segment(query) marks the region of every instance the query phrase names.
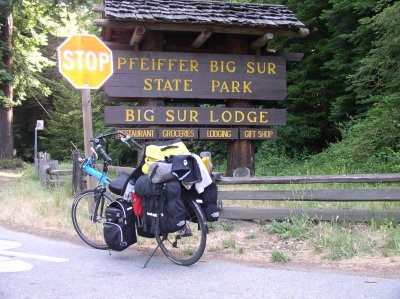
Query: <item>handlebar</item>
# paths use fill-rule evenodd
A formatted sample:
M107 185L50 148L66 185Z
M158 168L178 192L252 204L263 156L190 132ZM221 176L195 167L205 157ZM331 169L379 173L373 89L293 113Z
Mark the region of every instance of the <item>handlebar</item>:
M96 137L94 137L90 138L90 142L94 145L93 146L94 153L97 149L99 152L103 157L105 162L110 163L112 162L112 160L108 155L104 149L102 145L102 143L107 143L106 137L112 136L121 135L121 141L125 143L129 146L131 144L135 146L140 149L144 148L138 143L130 136L122 132L111 131L111 132L104 133Z

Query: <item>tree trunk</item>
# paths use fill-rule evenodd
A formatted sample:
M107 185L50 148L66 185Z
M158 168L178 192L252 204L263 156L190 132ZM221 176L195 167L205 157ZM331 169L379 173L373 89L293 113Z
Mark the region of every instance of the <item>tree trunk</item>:
M5 99L0 102L0 158L12 159L13 155L14 140L13 139L13 111L12 107L13 97L13 89L11 80L5 80L4 82L0 82L0 90L4 93ZM3 6L0 15L0 23L4 26L1 28L0 41L4 46L3 53L1 57L1 60L4 64L6 72L12 77L12 65L13 61L12 52L12 27L13 29L12 6L11 1L7 1Z

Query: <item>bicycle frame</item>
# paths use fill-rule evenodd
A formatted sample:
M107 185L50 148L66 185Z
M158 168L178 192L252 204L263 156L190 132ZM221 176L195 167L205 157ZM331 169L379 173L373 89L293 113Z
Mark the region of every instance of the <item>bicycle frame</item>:
M102 173L97 170L91 166L91 164L94 159L94 155L92 154L87 161L83 164L82 169L91 176L92 176L99 180L101 183L102 188L106 188L107 185L109 181L109 179L107 175L108 174L104 172Z

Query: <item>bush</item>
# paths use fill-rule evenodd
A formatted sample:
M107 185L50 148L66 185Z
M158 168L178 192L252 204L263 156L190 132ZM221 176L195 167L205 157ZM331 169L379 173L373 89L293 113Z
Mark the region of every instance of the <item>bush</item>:
M25 162L20 158L16 158L12 159L0 159L0 169L16 170L17 169L21 168L25 168L26 166Z

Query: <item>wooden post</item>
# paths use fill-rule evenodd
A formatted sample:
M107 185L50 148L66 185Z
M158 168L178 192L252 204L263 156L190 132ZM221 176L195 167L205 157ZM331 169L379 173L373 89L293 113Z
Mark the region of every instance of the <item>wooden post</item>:
M254 176L254 142L250 140L234 140L232 141L228 141L227 166L227 176L233 176L233 172L240 167L245 167L250 169L250 174ZM229 53L232 54L244 55L249 53L249 48L247 39L243 36L239 36L227 35L226 40L227 49L229 49ZM247 108L251 107L250 102L245 100L227 100L227 107L234 107Z
M92 119L91 94L90 89L86 88L87 89L82 89L82 101L83 119L84 139L84 143L85 157L89 157L91 153L90 144L90 138L93 136ZM93 189L95 186L95 182L93 178L88 176L87 181L87 189Z
M82 155L81 150L77 149L73 150L72 157L73 164L72 181L72 189L74 194L80 193L84 188L83 184L83 180L82 173L80 168L80 164L79 159Z

